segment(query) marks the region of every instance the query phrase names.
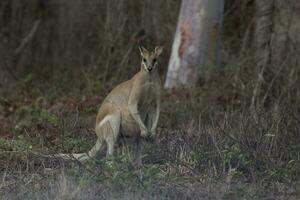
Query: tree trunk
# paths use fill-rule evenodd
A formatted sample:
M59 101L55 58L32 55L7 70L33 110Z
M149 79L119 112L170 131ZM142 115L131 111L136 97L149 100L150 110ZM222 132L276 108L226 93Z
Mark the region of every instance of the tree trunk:
M300 48L299 49L300 39L299 35L300 29L300 25L299 21L300 13L299 14L300 4L299 0L255 0L255 18L254 41L254 46L256 66L258 77L253 93L252 100L252 107L254 108L258 105L265 105L273 98L272 95L277 95L281 92L277 89L282 87L283 77L288 77L293 75L298 68ZM263 97L262 101L258 101L259 97ZM285 73L291 73L288 75L282 75ZM288 67L291 72L288 72Z
M172 49L171 57L169 63L166 81L165 82L165 88L169 89L183 85L192 85L197 82L199 75L201 75L205 67L209 64L220 65L220 33L222 28L224 1L222 0L183 0L182 3L178 22Z
M254 37L255 52L255 57L257 65L259 69L265 66L266 66L266 64L270 62L271 54L271 40L273 29L273 16L274 0L256 0L255 3L255 17L256 21Z
M257 64L260 67L269 64L274 67L281 65L283 61L287 58L290 53L295 52L294 49L291 50L295 44L299 44L299 30L300 24L298 20L300 16L299 12L300 6L300 2L297 0L255 0L255 18L256 22L255 24L254 41L256 56L255 56Z

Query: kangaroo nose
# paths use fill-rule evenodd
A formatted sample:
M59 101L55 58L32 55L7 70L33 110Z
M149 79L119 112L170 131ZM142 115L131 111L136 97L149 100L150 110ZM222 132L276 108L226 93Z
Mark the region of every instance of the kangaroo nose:
M151 72L152 70L152 68L148 68L148 71Z

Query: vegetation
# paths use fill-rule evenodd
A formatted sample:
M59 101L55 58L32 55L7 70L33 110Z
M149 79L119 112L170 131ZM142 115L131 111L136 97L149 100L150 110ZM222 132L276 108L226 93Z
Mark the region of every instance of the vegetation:
M299 134L300 86L300 75L299 58L295 55L299 52L298 43L282 65L268 65L264 70L257 68L252 49L248 47L247 36L253 13L253 1L227 1L225 8L224 30L222 51L224 59L222 69L209 68L195 87L164 91L162 109L157 138L152 142L144 142L143 159L143 166L139 168L134 165L130 142L122 141L114 157L104 160L102 155L84 164L45 157L45 155L61 152L87 152L94 144L96 138L93 128L97 111L106 94L118 83L129 78L139 69L140 59L137 46L140 41L149 48L159 44L165 45L165 52L160 63L162 79L166 73L180 2L171 0L158 1L144 0L120 1L116 0L104 1L92 0L88 2L82 0L68 1L18 1L2 0L0 4L0 13L7 13L0 17L0 25L5 28L0 29L0 155L0 199L300 199L300 139ZM36 20L41 20L34 35L18 54L13 53L32 29ZM261 80L262 74L268 74L265 80Z

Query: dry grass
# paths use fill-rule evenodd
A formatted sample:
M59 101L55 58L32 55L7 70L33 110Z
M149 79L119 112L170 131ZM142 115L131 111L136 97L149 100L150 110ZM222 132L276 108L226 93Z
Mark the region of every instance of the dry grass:
M7 154L1 155L2 182L0 192L5 197L19 199L95 199L101 198L124 199L172 199L176 198L181 199L193 198L198 199L297 199L299 192L299 154L298 121L293 116L293 110L283 105L278 105L262 110L253 111L248 105L252 102L243 102L239 97L225 98L224 93L228 86L221 84L220 93L210 90L204 85L200 88L178 91L172 95L166 94L163 99L163 111L156 140L153 144L145 142L144 157L144 166L140 169L133 167L132 156L126 148L116 154L111 164L105 164L101 158L84 165L44 159L29 152L47 153L56 152L80 152L88 150L93 144L95 137L92 130L95 114L94 110L98 107L98 102L88 106L84 103L77 102L75 106L77 110L65 103L54 111L46 105L42 109L32 106L34 111L15 111L20 117L15 114L11 117L19 128L13 130L15 136L7 140L10 144L2 144L1 148L11 148L12 150L25 152L20 155L13 153L11 157ZM39 121L34 121L38 118L43 118ZM38 189L32 190L33 186Z
M224 48L224 65L223 70L210 69L195 88L183 89L164 93L162 113L157 138L153 144L145 142L144 155L144 166L140 168L133 166L130 146L118 152L109 164L105 164L103 159L94 160L84 165L43 158L40 154L59 152L79 152L86 151L93 145L95 138L93 130L95 116L100 103L114 85L126 79L138 70L140 58L136 47L140 42L151 47L157 44L165 45L165 53L161 63L161 74L165 73L178 13L179 1L166 0L162 1L99 1L95 0L84 3L80 0L70 2L61 0L49 1L45 10L40 8L37 0L20 2L4 0L0 2L0 13L5 13L0 20L0 24L5 28L0 29L0 65L5 77L1 78L0 101L0 195L2 199L264 199L299 199L300 155L299 119L300 101L300 73L298 48L291 51L281 65L267 66L265 70L256 69L251 52L247 50L248 41L245 36L249 27L251 17L236 18L250 5L244 3L228 10L225 21ZM17 55L13 53L31 31L36 19L42 20L34 35ZM260 79L266 72L270 72L266 80ZM238 27L232 33L232 26Z

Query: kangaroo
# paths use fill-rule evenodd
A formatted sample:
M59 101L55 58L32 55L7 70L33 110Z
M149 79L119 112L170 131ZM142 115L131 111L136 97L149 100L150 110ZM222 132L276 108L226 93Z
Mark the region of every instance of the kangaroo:
M139 47L140 52L142 59L140 71L134 75L131 79L124 82L115 87L107 96L100 107L96 119L96 123L95 130L97 137L96 143L92 149L87 153L69 154L59 154L55 156L66 159L76 159L80 161L84 161L95 156L102 148L105 143L107 146L107 150L106 155L109 156L113 154L116 141L121 136L134 138L136 145L136 152L137 162L141 165L141 138L155 137L160 112L161 102L161 82L158 73L157 64L158 66L158 59L164 49L161 47L156 47L152 53L143 47Z

